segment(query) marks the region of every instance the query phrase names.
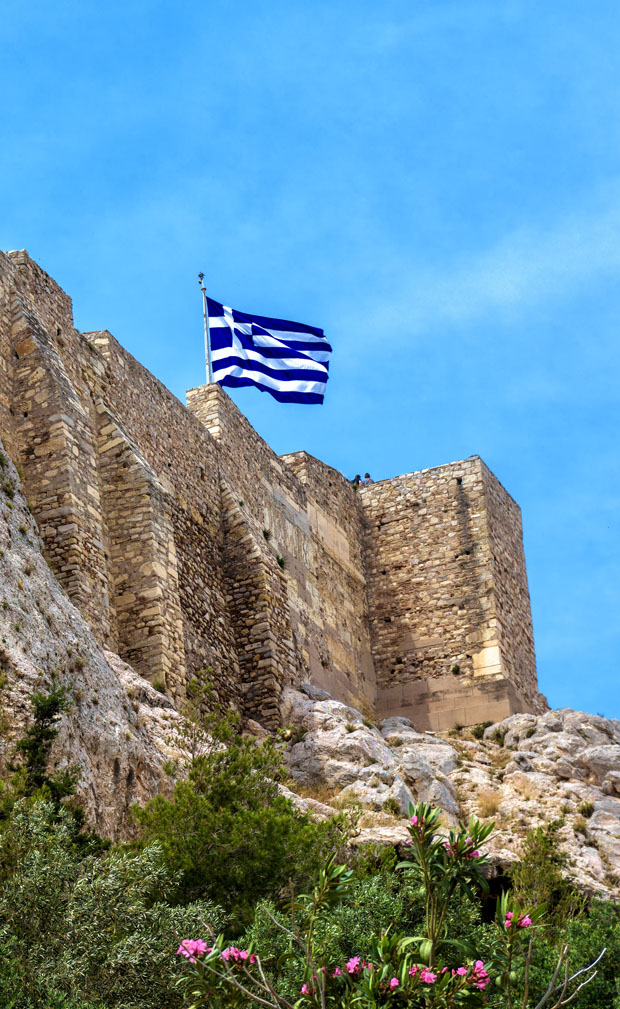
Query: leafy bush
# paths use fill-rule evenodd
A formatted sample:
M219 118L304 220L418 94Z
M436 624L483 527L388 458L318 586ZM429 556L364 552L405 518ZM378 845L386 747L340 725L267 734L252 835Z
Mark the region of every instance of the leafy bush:
M523 903L536 904L545 904L548 924L552 926L556 925L563 928L568 920L574 917L583 909L584 900L572 884L564 875L568 860L566 854L560 848L557 835L563 823L563 820L555 820L543 827L536 828L527 832L522 859L508 870L515 896Z
M174 983L179 971L174 953L179 940L212 919L223 925L224 913L211 901L173 908L167 901L177 882L164 867L161 851L155 844L139 852L83 856L72 817L49 802L21 800L17 803L0 838L0 858L7 842L18 855L16 867L0 893L0 992L6 997L2 1004L17 1009L27 1009L31 1006L121 1009L173 1009L183 1004Z
M360 935L359 918L350 920L344 953L340 942L344 935L342 927L332 930L334 908L350 905L355 882L351 870L330 860L318 876L312 891L297 898L292 890L289 909L278 912L264 903L249 935L247 949L226 945L223 936L207 925L206 937L181 943L178 953L186 958L187 970L180 982L193 1009L213 1004L228 1009L242 1009L253 1003L280 1009L378 1009L382 1007L430 1009L465 1007L532 1005L557 1009L574 1001L581 989L597 980L595 965L584 965L571 977L565 945L545 972L535 978L543 997L534 996L532 942L530 938L543 914L543 907L526 910L507 892L498 899L489 960L486 965L471 941L474 936L455 933L450 914L459 893L474 904L476 892L484 889L484 856L478 848L493 829L472 819L446 835L436 834L440 814L423 802L411 808L410 845L411 859L401 865L407 876L420 882L424 901L422 935L406 936L393 927L404 910L397 897L381 909L391 920L380 931L372 921L368 933ZM356 884L369 895L371 885L366 877ZM544 950L540 962L546 968ZM370 953L361 952L367 943Z
M289 800L280 794L277 783L284 775L281 752L271 738L261 743L237 733L234 714L222 711L207 686L194 696L192 710L186 711L187 777L176 782L172 798L157 796L143 808L133 808L143 842L157 841L161 846L167 867L179 876L178 901L208 898L223 906L242 926L251 920L255 903L263 897L276 896L290 879L307 886L323 860L336 852L343 854L349 834L350 819L343 815L321 824L296 811ZM205 714L201 709L201 699L211 704L211 712Z
M584 995L583 1003L590 1009L620 1009L620 906L609 901L595 900L588 911L568 922L560 934L544 935L533 951L530 975L531 996L534 1006L542 997L545 986L543 979L548 977L557 959L559 945L565 943L569 945L568 960L569 973L573 973L596 958L602 949L606 949L605 955L597 967L597 975L589 984Z

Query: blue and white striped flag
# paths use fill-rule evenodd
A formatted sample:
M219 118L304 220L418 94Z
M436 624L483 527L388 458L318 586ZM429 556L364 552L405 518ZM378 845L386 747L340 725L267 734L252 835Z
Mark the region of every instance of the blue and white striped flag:
M235 387L253 385L269 393L280 402L309 403L322 403L328 378L329 360L332 348L326 339L323 330L298 323L239 312L207 298L213 378L219 385Z

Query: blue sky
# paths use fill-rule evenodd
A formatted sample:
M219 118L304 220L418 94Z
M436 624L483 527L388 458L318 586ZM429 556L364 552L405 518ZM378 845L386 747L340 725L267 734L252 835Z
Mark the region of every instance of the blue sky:
M79 329L107 328L179 396L204 380L199 271L205 270L210 295L239 309L322 325L335 346L325 407L284 406L252 389L233 392L234 400L278 453L304 448L349 475L368 469L377 479L480 454L522 506L541 688L554 706L571 706L620 718L620 467L619 463L620 309L620 7L615 0L452 0L308 0L169 1L35 2L7 7L1 40L0 247L26 248L72 296Z

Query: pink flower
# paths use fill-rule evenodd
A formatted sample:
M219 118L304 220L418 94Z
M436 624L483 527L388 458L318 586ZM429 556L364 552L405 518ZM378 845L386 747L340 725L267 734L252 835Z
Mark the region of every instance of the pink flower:
M456 973L459 976L466 976L468 973L468 968L464 967L461 967L457 968Z
M202 940L198 940L184 939L179 946L177 951L177 955L181 955L189 959L192 963L196 962L195 957L197 955L201 955L208 952L211 952L212 948L207 946L207 944Z
M360 969L361 958L358 956L349 959L345 965L345 968L349 974L354 974L359 973Z
M410 976L415 977L419 969L418 965L414 965L408 972Z
M231 961L235 964L245 963L246 961L251 965L255 963L257 958L254 954L250 954L248 950L241 950L236 947L232 946L222 951L221 958L226 961Z
M520 916L516 922L517 927L522 928L528 927L532 925L532 921L528 914ZM505 928L509 928L514 922L514 912L508 911L505 918Z
M490 979L488 974L485 970L483 961L477 960L472 968L471 981L480 991L483 991L489 983Z
M332 978L342 976L343 974L342 970L338 967L336 967L332 973Z
M309 984L304 983L301 987L300 992L304 995L310 995L312 992L308 985Z
M466 857L469 859L476 859L480 857L480 852L477 850L474 851L470 853L469 854L468 852Z
M394 977L390 980L389 985L390 989L393 990L399 986L399 980L395 977Z
M437 975L429 970L428 968L423 968L420 975L422 982L430 984L435 983Z
M411 823L413 826L417 826L419 821L418 822L418 817L415 815L413 815L411 819Z

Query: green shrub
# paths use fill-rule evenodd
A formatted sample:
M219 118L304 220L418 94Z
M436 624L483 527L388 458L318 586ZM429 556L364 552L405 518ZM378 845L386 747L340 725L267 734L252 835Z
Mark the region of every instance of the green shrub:
M56 803L74 793L78 772L74 769L65 770L54 776L47 774L47 767L52 744L58 733L57 724L62 714L70 710L73 704L66 689L53 682L51 690L47 693L35 692L31 698L33 718L24 735L16 744L16 754L22 757L25 774L25 790L27 795L33 795L37 790L45 789Z
M483 739L485 729L489 727L493 724L491 721L486 721L475 725L474 724L471 728L472 735L477 739Z
M402 817L403 813L400 804L396 798L390 795L384 802L382 808L384 812L397 816L401 815Z
M547 911L546 919L549 925L564 926L568 920L583 911L584 900L572 884L563 876L568 860L566 854L561 851L557 835L564 821L556 820L546 825L529 831L526 836L523 855L520 861L507 871L516 897L523 904L545 904Z
M203 688L203 698L213 706L210 714L201 714L198 697L188 713L187 730L190 748L186 779L178 781L170 798L157 796L143 808L134 807L133 813L143 842L159 841L167 867L179 877L177 899L183 902L207 897L224 907L241 925L250 922L255 903L263 897L276 896L290 879L303 886L310 882L323 860L332 853L342 853L349 836L350 819L343 815L321 824L296 811L289 800L280 794L277 783L284 775L281 752L271 738L259 744L254 738L237 734L234 714L223 711L214 701L211 688Z
M414 1006L420 1009L484 1009L525 1009L529 1006L559 1008L572 1003L582 987L596 981L591 955L579 959L577 973L569 968L565 944L559 956L552 943L540 943L543 907L526 909L508 892L498 898L493 925L469 928L458 916L466 899L475 915L475 892L484 892L484 856L478 848L493 829L472 819L446 835L437 833L440 812L421 802L410 810L410 861L402 864L406 883L419 883L416 935L399 930L404 914L402 891L395 893L382 875L355 881L352 871L330 860L317 876L311 891L298 897L292 890L286 910L262 902L252 927L242 939L243 950L229 945L211 929L188 941L180 951L187 960L182 984L193 1009L217 1005L225 1009L247 1009L251 1004L283 1009L375 1009ZM595 940L598 948L601 938L617 942L607 923Z
M174 985L179 972L175 952L180 940L207 919L224 924L224 912L208 901L174 908L167 902L177 883L164 866L161 850L155 844L139 852L83 856L72 817L48 801L22 799L16 804L1 836L3 850L7 838L19 856L14 870L0 892L0 992L10 992L16 1000L3 1003L16 1009L44 1006L119 1009L175 1009L183 1004Z
M588 911L584 911L577 917L567 922L564 929L549 936L544 934L533 950L532 967L530 973L531 1005L536 1006L546 990L546 982L556 962L559 946L565 942L569 944L568 967L571 974L594 961L602 949L606 949L605 955L597 966L597 974L574 1004L589 1009L620 1009L620 989L617 982L620 977L620 905L609 901L595 900ZM521 1005L517 998L515 1005Z

